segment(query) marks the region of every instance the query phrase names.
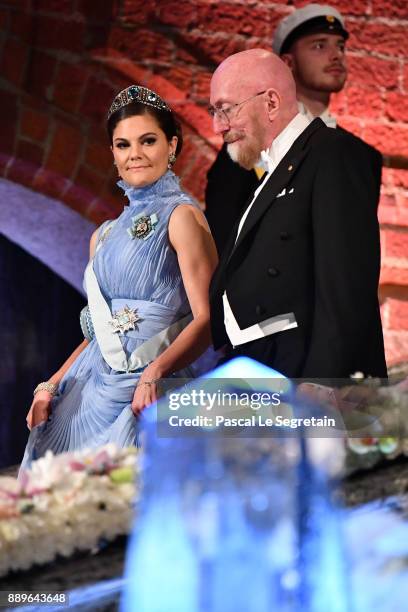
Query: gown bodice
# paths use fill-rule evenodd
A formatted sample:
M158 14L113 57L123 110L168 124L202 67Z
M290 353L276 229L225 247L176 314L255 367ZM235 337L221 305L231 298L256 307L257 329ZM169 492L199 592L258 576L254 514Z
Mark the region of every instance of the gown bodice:
M175 313L183 314L188 311L189 307L177 260L177 255L169 242L168 233L168 225L171 214L178 205L184 203L198 206L188 195L181 191L177 177L171 171L167 171L158 181L146 187L135 188L122 181L118 183L129 199L129 203L118 218L111 226L96 253L94 261L94 269L101 290L106 300L119 299L145 300L168 307Z

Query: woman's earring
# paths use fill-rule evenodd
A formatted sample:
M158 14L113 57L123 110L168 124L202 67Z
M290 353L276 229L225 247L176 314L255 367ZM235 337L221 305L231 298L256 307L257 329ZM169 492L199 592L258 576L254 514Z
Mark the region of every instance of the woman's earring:
M168 169L171 169L174 164L176 160L176 156L174 152L172 152L169 154L168 163Z

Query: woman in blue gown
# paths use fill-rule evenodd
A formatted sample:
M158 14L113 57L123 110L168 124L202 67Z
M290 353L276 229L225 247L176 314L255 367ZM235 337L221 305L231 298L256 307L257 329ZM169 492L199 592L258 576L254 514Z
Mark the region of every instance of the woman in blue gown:
M180 128L170 108L158 95L146 88L133 85L120 92L113 102L108 115L108 130L115 164L121 179L118 183L129 199L129 204L116 221L104 223L91 237L90 260L85 275L88 305L80 317L85 339L57 372L46 382L38 385L27 419L31 432L23 464L41 456L49 449L56 453L95 447L110 442L125 446L135 443L137 415L156 399L156 381L186 369L210 344L208 292L211 276L216 264L216 250L204 216L195 202L180 189L179 181L170 169L182 145Z

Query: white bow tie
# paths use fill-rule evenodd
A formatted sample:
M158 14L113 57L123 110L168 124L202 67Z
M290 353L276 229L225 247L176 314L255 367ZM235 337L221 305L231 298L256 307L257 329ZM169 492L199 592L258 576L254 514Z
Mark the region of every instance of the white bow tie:
M269 150L263 150L260 155L260 159L258 163L257 164L258 167L260 167L269 173L274 169L276 165L274 160L271 156Z

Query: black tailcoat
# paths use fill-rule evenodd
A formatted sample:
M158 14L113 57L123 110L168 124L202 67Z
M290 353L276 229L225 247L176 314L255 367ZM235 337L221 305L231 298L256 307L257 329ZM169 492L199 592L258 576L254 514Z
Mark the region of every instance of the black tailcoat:
M374 376L386 376L382 331L377 293L380 268L379 229L375 203L378 198L378 183L375 179L375 169L367 164L366 144L344 131L327 128L320 119L315 119L297 139L260 192L235 243L237 223L211 283L211 321L214 346L218 348L229 342L225 329L222 295L225 289L232 309L241 330L273 316L294 312L298 327L241 346L237 352L258 359L292 377L347 377L357 371Z
M236 220L241 218L248 198L259 183L255 170L246 170L233 161L228 154L226 145L224 145L219 152L213 164L207 174L207 182L205 194L205 201L206 205L205 214L214 238L219 254L222 254ZM382 166L382 157L379 151L356 136L337 125L338 130L345 132L353 139L360 143L362 152L373 179L377 195L373 202L373 206L378 206L381 182Z

